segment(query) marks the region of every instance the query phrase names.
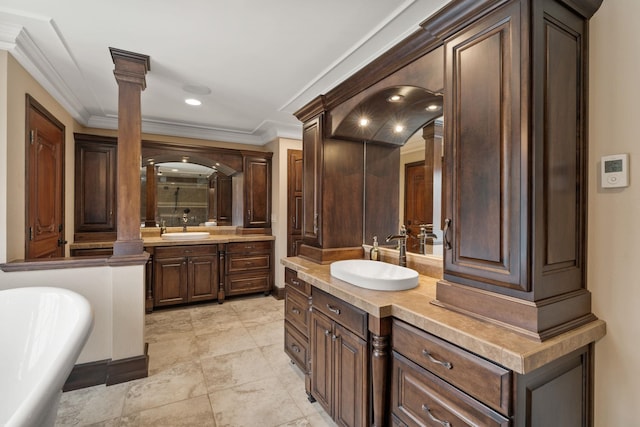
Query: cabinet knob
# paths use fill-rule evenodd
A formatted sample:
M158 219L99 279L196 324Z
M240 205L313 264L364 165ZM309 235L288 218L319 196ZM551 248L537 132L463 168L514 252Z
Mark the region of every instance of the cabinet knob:
M293 308L291 311L295 314L298 315L301 313L297 308Z
M297 345L293 344L292 343L291 347L294 352L299 353L300 353L300 349Z

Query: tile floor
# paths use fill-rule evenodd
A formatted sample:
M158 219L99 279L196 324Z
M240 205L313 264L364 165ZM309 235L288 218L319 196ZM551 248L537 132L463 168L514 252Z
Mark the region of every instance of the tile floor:
M103 385L64 393L61 399L56 426L102 426L106 427L159 426L269 427L284 426L336 426L317 403L309 404L304 389L304 377L284 353L283 313L284 301L261 295L251 297L230 299L223 304L215 303L190 307L156 311L146 316L146 339L149 344L150 367L147 378L107 387Z

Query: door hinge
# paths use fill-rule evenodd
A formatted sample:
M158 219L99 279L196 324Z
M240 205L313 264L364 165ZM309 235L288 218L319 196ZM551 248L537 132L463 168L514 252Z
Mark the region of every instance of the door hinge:
M34 238L33 233L33 227L29 227L29 240L32 241L33 241Z
M34 144L36 136L36 130L31 130L30 133L30 144Z

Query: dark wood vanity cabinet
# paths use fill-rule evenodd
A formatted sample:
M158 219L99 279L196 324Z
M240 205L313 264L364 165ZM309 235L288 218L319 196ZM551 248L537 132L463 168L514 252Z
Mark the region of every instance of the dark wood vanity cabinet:
M216 299L218 288L218 246L214 245L202 245L158 247L154 249L153 271L154 275L153 286L154 306L172 305L191 302Z
M307 283L298 278L296 271L286 268L285 271L285 315L284 331L285 337L284 350L291 360L305 375L305 389L310 396L310 368L309 335L311 304L311 286Z
M267 296L271 291L273 280L273 241L256 241L252 242L242 242L228 243L226 246L224 295L218 295L221 302L225 296L230 296L260 292L264 292Z
M91 240L90 235L99 240L115 239L116 227L116 188L117 146L114 139L82 134L74 134L75 140L75 213L75 241Z
M316 288L312 288L312 306L310 336L311 366L311 394L340 426L366 426L369 422L369 368L367 314L359 309L343 301Z
M399 320L394 319L392 336L391 415L393 425L408 426L437 425L468 426L586 426L591 424L591 404L583 398L592 391L592 350L589 345L526 374L518 374Z

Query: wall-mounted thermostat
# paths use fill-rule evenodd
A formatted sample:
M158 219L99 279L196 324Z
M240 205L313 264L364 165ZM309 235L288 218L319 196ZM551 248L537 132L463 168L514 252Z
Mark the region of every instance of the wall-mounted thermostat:
M629 154L618 154L616 155L603 156L601 159L601 182L602 188L612 188L627 187L629 184Z

